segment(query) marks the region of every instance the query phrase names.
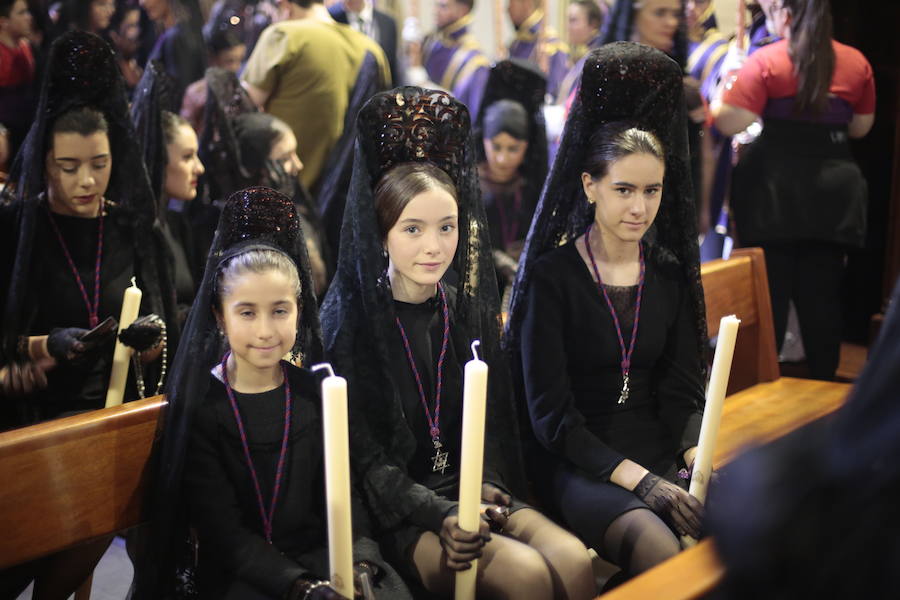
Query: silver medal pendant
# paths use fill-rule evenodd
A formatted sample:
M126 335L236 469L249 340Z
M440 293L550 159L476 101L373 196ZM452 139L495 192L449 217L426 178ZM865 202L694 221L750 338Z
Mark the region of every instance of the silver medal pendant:
M432 459L433 465L432 472L439 472L443 475L445 470L450 466L448 461L449 453L441 451L442 445L438 438L433 438L435 453Z
M627 371L623 375L623 386L618 400L618 404L624 404L629 396L629 375Z

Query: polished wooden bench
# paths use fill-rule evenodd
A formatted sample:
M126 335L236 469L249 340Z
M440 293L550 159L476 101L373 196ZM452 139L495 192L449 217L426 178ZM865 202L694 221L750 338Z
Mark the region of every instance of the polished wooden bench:
M774 340L771 307L763 251L758 248L737 249L728 260L718 260L703 264L701 271L704 289L710 338L716 336L721 316L735 314L741 320L729 384L714 454L715 469L723 467L747 448L767 443L834 412L843 404L850 390L850 384L780 377ZM647 599L690 600L707 596L721 580L724 570L715 553L714 540L706 539L665 562L603 595L603 600Z
M142 506L150 476L151 459L157 444L165 399L158 396L122 405L63 418L0 434L0 569L21 563L106 536L138 524L143 520Z

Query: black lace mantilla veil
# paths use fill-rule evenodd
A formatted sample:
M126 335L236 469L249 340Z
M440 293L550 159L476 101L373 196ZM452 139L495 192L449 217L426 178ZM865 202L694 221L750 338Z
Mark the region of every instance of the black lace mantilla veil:
M484 94L473 129L478 161L482 162L486 160L482 143L484 115L488 107L498 101L506 99L518 101L525 109L529 117L529 141L527 154L518 171L528 179L541 185L547 174L549 160L546 127L543 110L547 84L546 77L532 62L519 59L509 59L498 62L491 68Z
M501 444L516 435L516 420L510 393L508 369L499 349L500 332L499 303L486 218L481 202L468 109L447 93L413 87L403 87L375 95L360 111L353 175L345 209L337 271L321 310L327 357L353 368L353 373L340 373L351 382L374 378L365 384L381 390L397 390L391 383L389 342L396 333L393 323L394 308L375 210L373 190L380 177L395 165L412 161L430 162L445 171L458 187L459 243L451 269L459 279L455 295L450 301L454 308L454 324L451 330L457 347L468 347L470 340L480 339L482 356L491 367L488 430L493 432L486 442L487 452L506 453L497 457L504 481L514 492L522 489L523 471L516 444ZM384 421L372 425L373 434L398 446L414 444L405 422L397 422L393 414L369 415ZM390 505L369 505L381 522L402 519ZM371 353L360 355L354 350L353 336L366 336ZM364 473L372 459L365 456L354 456L354 469ZM352 432L357 439L365 435L360 427ZM401 402L393 391L397 407ZM366 488L374 482L363 481Z
M211 67L206 70L207 96L204 112L202 132L199 139L199 155L206 169L202 180L208 196L213 202L222 201L235 191L247 187L250 177L243 166L237 134L234 130L234 120L241 114L257 112L257 108L242 87L237 77L228 70L218 67Z
M164 193L164 183L165 171L168 160L162 120L162 110L178 114L178 109L174 108L173 91L174 83L159 61L149 61L134 92L131 107L131 116L138 140L143 150L145 164L150 179L151 187L159 205L158 210L161 219L167 208L167 199Z
M2 267L10 273L9 288L3 292L3 323L15 325L4 329L4 354L9 357L20 328L27 326L27 314L30 309L27 295L32 264L36 215L44 206L42 195L47 185L44 166L51 141L51 127L56 118L71 109L88 106L102 111L108 123L108 134L113 161L111 177L106 193L108 217L133 232L136 263L144 294L144 306L163 317L168 325L169 344L178 338L174 296L164 244L158 225L156 205L128 111L124 80L119 71L112 48L98 36L80 31L70 31L60 36L52 45L37 107L35 120L11 168L9 182L14 186L15 196L12 208L18 225L15 230L15 264Z
M252 187L233 193L223 208L213 245L208 256L202 282L187 320L179 349L174 361L167 391L167 405L159 460L155 467L155 478L152 491L153 528L149 542L137 558L132 599L151 600L191 597L192 575L187 543L188 532L182 497L182 477L186 450L194 413L207 394L211 370L221 359L226 348L211 308L215 295L217 269L225 260L252 249L267 248L278 250L290 256L297 266L301 285L300 323L294 348L303 358L303 364L308 365L320 361L322 354L321 332L317 310L304 308L317 306L305 243L296 207L290 198L270 188Z
M658 50L632 42L615 42L592 51L585 62L582 83L564 130L561 143L532 222L515 280L506 333L506 346L515 352L534 262L543 254L582 234L593 219L593 212L582 190L581 175L590 135L603 124L618 121L627 121L653 132L661 141L667 153L662 201L655 222L643 240L657 260L678 262L689 285L694 311L699 348L707 348L705 306L700 277L699 252L691 178L681 69L673 60Z

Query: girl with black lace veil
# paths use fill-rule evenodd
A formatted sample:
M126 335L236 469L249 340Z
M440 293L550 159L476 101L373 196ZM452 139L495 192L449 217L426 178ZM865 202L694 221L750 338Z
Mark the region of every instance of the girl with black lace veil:
M177 341L172 285L167 269L164 244L155 221L155 207L127 111L122 82L111 48L96 35L76 31L63 34L53 45L34 123L9 175L16 192L11 203L0 208L0 309L3 315L0 360L2 368L2 427L23 426L65 414L103 408L110 374L116 329L113 321L120 315L124 291L133 279L143 291L140 313L145 316L121 332L120 340L137 350L145 387L132 375L125 392L126 401L157 392L165 371L164 347L174 348ZM36 599L74 591L104 552L109 539L17 568L26 581L36 576ZM101 324L110 316L113 320L109 329Z
M338 373L348 377L351 409L351 464L360 483L384 552L389 560L430 593L445 597L452 591L454 571L470 568L470 560L479 557L478 594L487 597L546 598L590 598L595 593L588 556L581 542L514 497L522 488L522 471L508 369L499 346L499 306L486 220L480 201L467 108L446 93L407 87L375 95L361 111L351 194L347 200L337 273L322 307L326 354ZM486 521L478 533L460 530L456 515L460 459L462 368L474 339L480 339L484 359L490 366L483 495L492 522L503 531L490 535Z
M154 538L138 567L137 597L167 598L176 593L202 598L251 599L339 598L325 579L328 567L319 382L312 372L281 359L289 353L310 365L321 356L321 337L305 244L296 209L291 199L269 188L257 187L234 192L224 207L203 280L185 330L184 343L174 363L157 484ZM361 504L354 503L356 570L374 579L377 597L409 598L397 575L380 559L377 546L365 537L366 515ZM188 523L196 533L197 564L187 569L171 562L188 536Z
M622 568L622 578L642 571L679 551L678 534L699 535L703 507L673 482L680 468L691 468L701 423L704 383L705 312L700 281L680 69L676 63L655 49L629 42L610 44L588 54L580 90L529 233L513 293L506 341L519 362L533 432L539 443L530 449L533 484L543 498L593 549Z
M186 203L196 200L198 182L205 169L198 155L198 142L196 134L188 122L172 111L174 107L171 95L172 82L158 61L150 61L135 92L131 113L137 135L142 144L145 162L157 202L163 233L169 248L177 302L184 314L192 302L196 288L194 274L201 270L206 248L197 248L194 243L194 228L187 217Z
M38 116L13 166L9 180L15 187L15 198L0 216L2 229L3 332L2 363L7 366L4 393L19 398L3 405L17 408L12 424L24 425L74 411L103 407L111 362L115 329L82 339L105 318L119 316L124 291L133 277L144 293L140 313L149 317L128 329L122 340L144 354L146 392L153 393L163 366L159 359L164 340L173 348L178 329L174 317L173 290L150 188L128 115L122 84L110 46L94 35L73 30L55 41L41 95ZM126 399L138 398L137 381L131 381ZM144 339L135 339L131 334L142 330Z
M480 139L478 172L483 204L486 212L499 284L502 290L512 283L517 263L547 171L547 137L542 110L546 88L546 77L530 62L513 59L500 62L492 67L477 120L474 127L476 140Z

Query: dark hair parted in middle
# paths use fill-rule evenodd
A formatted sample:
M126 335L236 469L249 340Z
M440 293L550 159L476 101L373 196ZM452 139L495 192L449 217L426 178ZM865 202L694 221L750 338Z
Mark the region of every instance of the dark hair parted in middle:
M74 133L86 136L99 132L108 133L108 124L104 114L100 111L94 108L86 106L81 106L67 111L58 117L54 122L51 129L52 134L63 133Z
M514 100L503 99L493 103L484 111L482 137L489 140L501 133L506 133L516 139L529 141L529 116L522 104Z
M374 190L375 210L382 240L386 238L389 231L396 223L408 203L419 194L435 189L446 191L457 201L457 188L447 173L429 162L406 162L393 167L380 178Z
M600 179L606 175L610 164L626 156L634 154L650 154L665 163L665 150L659 139L651 132L638 128L632 123L621 121L615 121L603 125L591 135L588 145L586 158L583 167L583 171L588 173L593 179Z

